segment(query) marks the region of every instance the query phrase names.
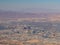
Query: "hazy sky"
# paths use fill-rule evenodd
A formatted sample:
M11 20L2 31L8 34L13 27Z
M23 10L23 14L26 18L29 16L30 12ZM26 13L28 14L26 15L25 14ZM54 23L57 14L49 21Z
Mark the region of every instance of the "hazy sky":
M48 10L52 9L51 10L53 9L55 11L60 11L60 0L0 0L0 9L5 10L20 11L23 10L33 9L32 10L36 9L37 10L41 9L44 10L48 9Z

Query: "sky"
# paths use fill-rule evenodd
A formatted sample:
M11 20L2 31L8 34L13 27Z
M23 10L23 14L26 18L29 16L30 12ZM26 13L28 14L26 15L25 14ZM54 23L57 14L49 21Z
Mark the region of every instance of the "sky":
M5 10L18 11L27 11L25 10L29 11L27 10L34 11L51 11L51 10L55 11L60 12L60 0L0 0L0 10Z

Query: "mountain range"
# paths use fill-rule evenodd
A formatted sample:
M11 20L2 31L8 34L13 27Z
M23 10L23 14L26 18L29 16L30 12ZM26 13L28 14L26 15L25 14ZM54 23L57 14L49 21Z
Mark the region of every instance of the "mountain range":
M41 14L41 12L39 13L27 12L20 12L10 11L6 11L0 10L0 18L28 18L32 17L33 18L38 17L36 18L44 17L57 16L59 16L60 14L60 13L46 13L42 12Z

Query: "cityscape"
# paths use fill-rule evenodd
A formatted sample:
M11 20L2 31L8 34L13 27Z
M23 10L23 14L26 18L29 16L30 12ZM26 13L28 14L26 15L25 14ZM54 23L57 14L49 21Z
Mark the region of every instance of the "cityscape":
M60 0L0 0L0 45L60 45Z

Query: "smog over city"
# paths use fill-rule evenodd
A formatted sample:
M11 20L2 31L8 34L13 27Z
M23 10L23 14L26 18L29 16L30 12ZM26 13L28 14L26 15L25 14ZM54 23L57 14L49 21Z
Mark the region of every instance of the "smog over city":
M0 0L0 45L60 45L60 0Z

